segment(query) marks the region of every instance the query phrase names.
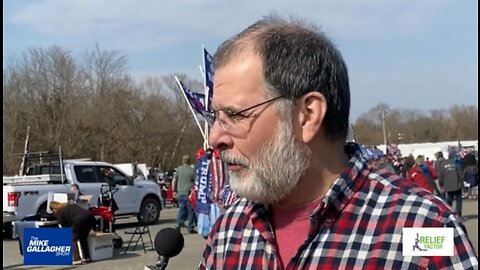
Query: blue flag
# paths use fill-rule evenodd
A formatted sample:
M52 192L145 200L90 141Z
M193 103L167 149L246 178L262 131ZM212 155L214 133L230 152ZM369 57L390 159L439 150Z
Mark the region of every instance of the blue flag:
M211 111L211 102L213 94L213 77L214 73L213 58L205 48L204 49L204 69L205 83L208 90L208 102L206 107L206 111L209 112Z
M212 203L210 196L211 192L212 192L211 183L210 161L206 155L202 155L204 156L198 160L196 165L195 178L195 182L197 194L197 198L196 207L197 213L202 214L209 214L210 206Z
M210 233L213 226L218 218L221 214L221 210L217 205L213 204L210 205L210 210L209 214L205 214L199 213L197 219L197 228L198 234L204 237L208 237Z
M205 104L204 106L205 99L205 95L191 91L184 83L179 80L182 90L185 94L189 102L193 109L195 109L199 114L203 115L205 111Z

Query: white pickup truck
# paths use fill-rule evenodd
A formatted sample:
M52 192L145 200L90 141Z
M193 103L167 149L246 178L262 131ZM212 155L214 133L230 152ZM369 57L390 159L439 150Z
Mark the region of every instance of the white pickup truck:
M111 178L115 184L115 188L119 190L112 195L119 208L115 213L115 217L124 216L130 216L135 215L139 220L142 215L151 224L156 223L160 217L161 205L160 200L161 194L159 185L151 181L143 180L134 180L124 172L109 163L89 161L63 161L64 175L60 173L59 165L54 171L59 174L47 174L3 177L3 220L4 226L13 221L20 220L27 216L35 215L42 216L46 211L48 192L62 193L69 192L71 184L78 184L81 192L85 195L93 195L91 201L95 206L101 194L101 187L107 184L101 170L108 169L112 172Z

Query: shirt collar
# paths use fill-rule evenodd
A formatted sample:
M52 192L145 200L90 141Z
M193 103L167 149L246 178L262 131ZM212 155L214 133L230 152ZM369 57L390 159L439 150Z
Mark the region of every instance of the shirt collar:
M368 162L364 155L364 151L358 144L352 143L347 143L345 146L345 152L350 158L348 163L340 175L327 192L322 201L323 203L323 209L317 209L321 214L325 213L330 219L336 219L344 208L358 191L359 191L364 184L371 169L368 166ZM318 214L315 211L312 215Z

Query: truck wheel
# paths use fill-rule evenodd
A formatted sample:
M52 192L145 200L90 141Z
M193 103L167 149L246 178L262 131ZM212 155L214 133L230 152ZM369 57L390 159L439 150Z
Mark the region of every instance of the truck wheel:
M12 228L12 223L4 223L3 226L3 239L15 239Z
M160 202L157 200L153 198L146 198L142 203L141 207L140 212L137 216L138 221L141 222L142 220L141 216L144 216L146 221L150 225L156 224L158 222L160 215Z

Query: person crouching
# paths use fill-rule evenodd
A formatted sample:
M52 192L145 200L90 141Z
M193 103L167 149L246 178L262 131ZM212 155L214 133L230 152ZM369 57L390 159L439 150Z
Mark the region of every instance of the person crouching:
M68 204L52 201L50 204L50 208L61 226L62 227L72 227L73 265L81 264L82 262L90 262L90 256L87 239L90 231L95 228L96 222L93 214L89 211L76 204ZM83 256L83 260L80 256L78 248L77 241L79 241L81 245Z

